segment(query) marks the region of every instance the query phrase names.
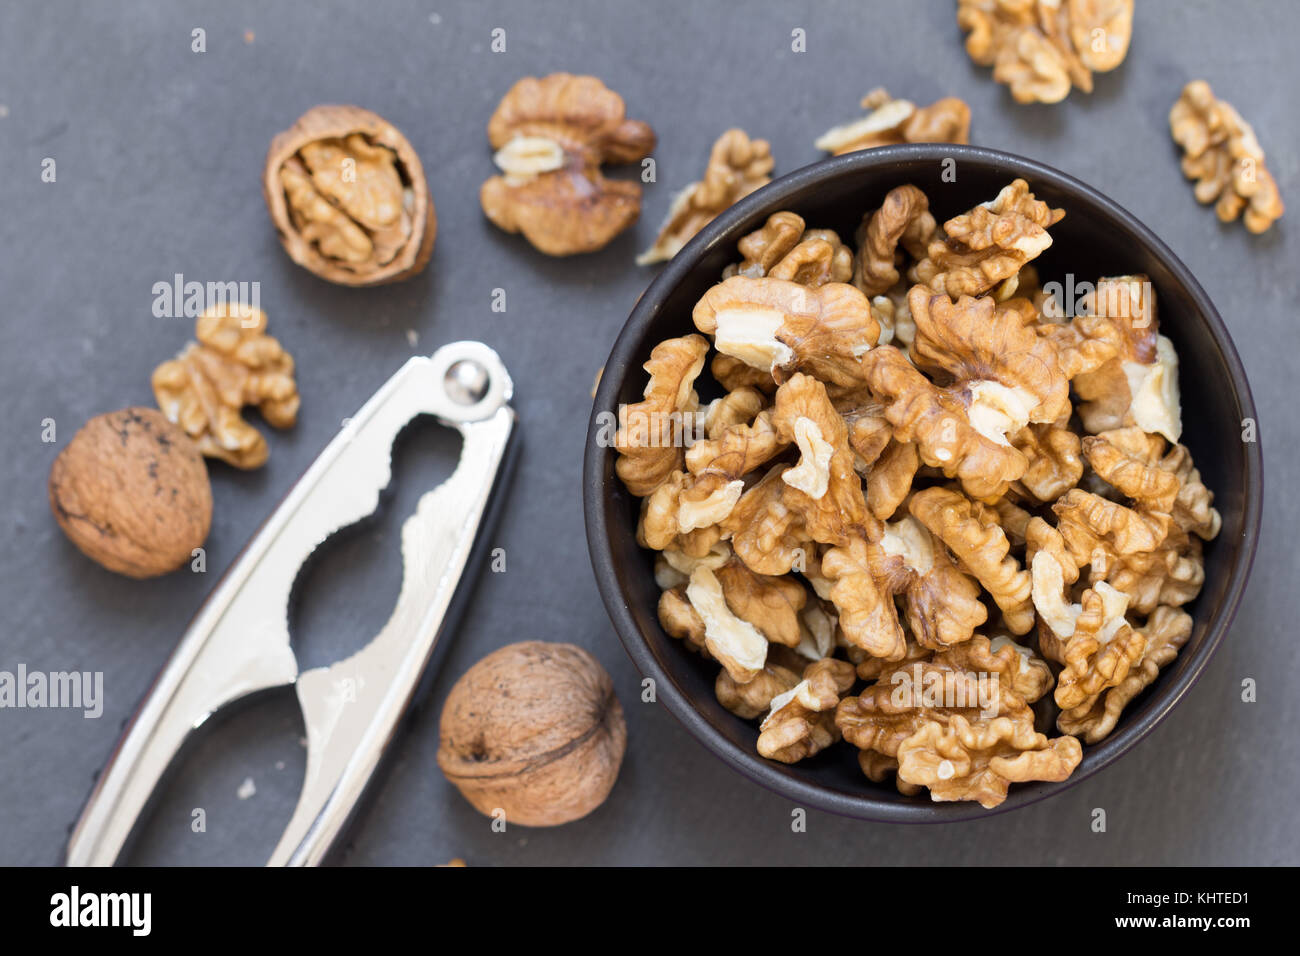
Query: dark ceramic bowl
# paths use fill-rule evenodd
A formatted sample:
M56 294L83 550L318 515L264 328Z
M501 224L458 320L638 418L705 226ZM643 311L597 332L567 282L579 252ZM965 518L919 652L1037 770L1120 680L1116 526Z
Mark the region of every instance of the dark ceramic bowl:
M1180 356L1184 435L1223 520L1221 534L1206 547L1204 591L1188 608L1195 621L1192 636L1175 662L1126 709L1115 731L1097 746L1085 746L1083 761L1067 783L1015 784L1000 810L1024 806L1090 776L1130 750L1168 714L1199 677L1228 628L1242 594L1256 548L1262 498L1260 445L1242 442L1242 419L1257 417L1244 371L1220 316L1192 274L1152 232L1104 195L1059 171L1018 156L970 146L911 144L856 152L810 165L772 183L725 211L677 254L641 297L611 351L596 395L584 469L584 497L588 542L599 589L619 637L641 672L655 680L658 698L712 752L755 781L801 805L866 819L894 822L935 822L984 817L990 812L973 803L933 803L925 796L900 796L891 783L873 784L860 773L853 746L838 746L792 766L765 760L755 752L756 724L733 716L716 701L713 690L717 664L691 653L664 633L658 621L652 554L635 544L638 502L614 475L614 450L597 444L597 415L639 400L647 378L641 367L658 341L694 331L690 315L696 301L737 257L736 242L777 210L795 210L813 227L832 228L851 238L864 211L878 207L887 190L909 182L926 191L939 222L990 198L1015 177L1025 178L1037 197L1067 213L1051 231L1054 245L1035 262L1044 283L1072 271L1079 281L1106 275L1146 273L1156 288L1160 330L1172 340ZM955 160L956 182L942 182L945 159Z

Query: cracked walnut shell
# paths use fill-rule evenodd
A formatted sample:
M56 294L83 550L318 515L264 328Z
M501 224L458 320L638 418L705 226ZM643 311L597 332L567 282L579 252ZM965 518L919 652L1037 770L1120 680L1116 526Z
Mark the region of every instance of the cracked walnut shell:
M158 366L151 377L156 401L168 419L180 425L204 456L219 458L238 468L251 469L264 465L269 453L265 437L240 417L243 406L255 406L267 423L279 429L294 425L299 406L293 359L275 339L265 334L268 319L261 310L225 305L206 310L196 321L196 343L191 343L177 357Z
M733 128L725 132L713 145L703 179L692 183L675 196L654 244L637 258L637 265L648 265L669 260L697 233L720 213L770 181L773 162L769 142L759 139L752 139L742 130Z
M488 139L495 152L493 159L504 175L491 176L480 189L480 203L487 218L507 233L520 233L538 250L554 257L600 250L639 218L641 199L640 183L606 179L601 171L604 163L631 163L646 157L655 146L655 134L647 123L625 119L624 100L595 77L556 73L543 78L523 77L506 93L487 125Z
M292 260L322 278L345 285L368 286L407 279L423 270L429 261L436 234L436 214L420 160L408 140L387 120L363 108L344 105L321 105L309 110L288 130L275 136L268 151L263 179L264 198L282 244Z
M211 524L212 498L207 471L201 455L183 432L155 409L133 407L91 418L56 458L49 477L48 490L52 511L61 529L83 553L111 571L136 578L148 578L171 572L191 560L193 550L203 544Z
M682 438L683 418L692 400L694 382L702 370L709 343L699 334L664 341L655 347L644 367L650 376L641 401L620 410L619 427L613 443L619 455L616 472L634 495L645 496L661 484L682 463Z
M529 641L506 646L481 659L454 684L444 704L439 725L438 764L446 777L478 811L488 816L503 810L507 823L528 826L554 826L582 818L602 804L616 781L626 747L626 725L608 673L591 654L575 645Z

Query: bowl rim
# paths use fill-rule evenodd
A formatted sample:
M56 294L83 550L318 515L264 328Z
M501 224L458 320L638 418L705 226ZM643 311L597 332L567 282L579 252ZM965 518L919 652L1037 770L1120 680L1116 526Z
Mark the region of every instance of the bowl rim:
M1190 656L1191 664L1140 717L1087 749L1079 767L1065 782L1017 784L1001 805L989 811L972 802L890 802L865 794L849 794L788 775L753 751L742 750L720 733L656 661L617 584L605 505L604 460L614 452L590 439L599 431L598 415L614 406L625 375L640 366L635 352L643 331L672 291L695 269L699 259L720 242L734 242L733 229L756 213L777 211L795 194L826 180L887 170L892 166L949 159L1002 167L1010 178L1048 183L1119 222L1143 242L1185 290L1209 326L1211 336L1230 375L1229 384L1246 416L1259 421L1246 373L1225 323L1193 273L1158 236L1125 208L1077 178L1033 159L985 147L928 143L885 146L823 159L781 176L722 212L686 244L649 284L632 309L612 347L604 369L624 369L624 375L602 375L594 398L583 463L583 498L588 549L601 599L626 652L643 676L654 679L657 698L694 737L723 762L765 788L801 805L863 820L892 823L938 823L987 818L1058 794L1103 770L1132 749L1163 721L1199 680L1235 618L1255 558L1261 524L1263 493L1262 452L1259 439L1245 444L1244 505L1242 537L1220 611L1208 624L1206 638Z

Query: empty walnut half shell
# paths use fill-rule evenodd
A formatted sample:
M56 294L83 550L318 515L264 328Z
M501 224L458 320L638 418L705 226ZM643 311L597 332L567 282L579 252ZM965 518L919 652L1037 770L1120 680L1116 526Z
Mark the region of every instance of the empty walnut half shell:
M351 105L320 105L306 112L290 129L275 136L268 151L263 183L268 210L286 251L295 262L324 279L344 285L369 286L401 280L421 272L428 263L436 234L436 215L421 162L407 139L390 123L370 111Z

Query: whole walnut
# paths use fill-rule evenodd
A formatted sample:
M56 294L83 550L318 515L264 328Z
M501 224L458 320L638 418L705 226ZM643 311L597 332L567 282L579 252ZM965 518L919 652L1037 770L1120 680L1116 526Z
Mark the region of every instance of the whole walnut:
M131 407L91 418L55 460L49 478L49 497L54 516L69 539L84 553L108 569L134 578L148 578L172 571L191 559L192 551L203 543L211 526L212 496L204 460L188 436L155 408Z
M455 683L441 712L438 763L444 774L473 806L487 816L500 809L508 822L529 826L553 826L579 819L603 803L615 783L626 747L626 724L607 672L589 652L569 644L528 641L502 647L478 662Z

